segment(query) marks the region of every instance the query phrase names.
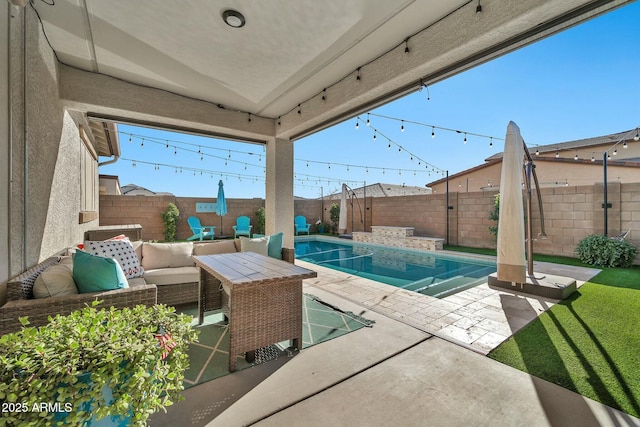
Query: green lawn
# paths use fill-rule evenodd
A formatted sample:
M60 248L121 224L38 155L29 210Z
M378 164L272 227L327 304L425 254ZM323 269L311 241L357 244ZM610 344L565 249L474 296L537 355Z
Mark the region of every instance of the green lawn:
M606 268L583 286L567 300L555 305L489 354L491 358L556 384L640 418L640 266L626 269ZM535 255L534 260L582 266L579 260L571 258ZM447 247L444 249L495 255L495 250Z

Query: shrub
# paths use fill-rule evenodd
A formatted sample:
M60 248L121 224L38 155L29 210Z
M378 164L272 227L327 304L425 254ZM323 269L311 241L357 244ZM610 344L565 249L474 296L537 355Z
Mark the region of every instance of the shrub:
M257 223L255 232L261 234L265 234L265 209L264 207L260 207L260 208L256 210L255 214L257 218Z
M333 204L330 209L330 218L332 225L332 231L333 233L337 233L338 224L340 216L340 206L337 204Z
M499 219L500 196L499 192L498 194L495 195L494 206L493 210L490 212L489 216L489 220L497 222L495 226L490 226L489 229L490 233L495 237L497 237L498 227L497 223Z
M588 236L581 240L576 248L576 253L582 262L587 264L608 267L630 267L635 259L637 252L637 248L625 241L615 240L602 235L594 235Z
M164 224L164 233L165 241L171 242L175 240L177 227L177 221L179 217L179 211L175 204L169 203L166 211L161 212L161 216Z
M177 315L173 307L158 305L148 308L142 305L121 310L98 308L94 305L64 316L56 315L49 324L39 328L25 327L20 331L0 337L0 402L6 402L11 411L0 412L0 425L52 425L57 421L63 421L67 425L87 425L89 420L112 416L125 418L131 417L128 425L145 425L149 415L181 399L184 373L189 363L187 351L189 343L197 340L197 331L191 327L191 316ZM109 402L103 392L105 385L113 392L113 401ZM43 402L59 409L37 409ZM158 336L163 336L167 341L165 346L161 346ZM29 322L24 318L20 318L24 325Z

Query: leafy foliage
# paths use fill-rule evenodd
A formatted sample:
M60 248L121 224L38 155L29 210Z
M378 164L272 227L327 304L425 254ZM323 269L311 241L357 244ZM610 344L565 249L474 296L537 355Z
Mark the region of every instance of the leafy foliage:
M495 195L494 206L493 210L489 213L489 220L495 221L497 225L493 226L490 226L489 229L490 233L495 237L497 237L498 227L497 223L499 219L500 198L500 194L499 193Z
M142 305L120 310L99 308L95 305L73 312L67 316L56 315L46 327L24 327L21 331L0 337L0 401L20 405L21 412L0 412L0 425L52 425L61 417L54 412L39 412L32 409L42 403L59 404L61 408L69 408L63 423L70 425L84 425L94 414L97 419L112 415L130 416L132 425L145 425L148 416L182 398L184 372L189 364L187 349L189 343L197 340L197 332L191 326L191 316L177 315L173 307L158 305L148 308ZM163 349L154 335L160 326L169 334L175 346L163 360ZM106 384L112 389L114 401L109 405L105 402L101 391ZM22 318L23 324L28 324L27 318Z
M169 242L171 241L175 241L177 227L177 223L180 213L178 209L175 204L169 202L167 209L161 212L161 216L164 224L164 233L165 241Z
M637 248L627 242L609 238L605 236L595 234L586 237L580 241L576 249L576 253L582 262L587 264L608 267L631 267L632 264L637 254Z
M340 214L340 206L337 204L333 204L330 209L330 218L332 225L332 232L335 233L337 232L338 225Z
M265 234L265 207L261 207L256 210L255 214L257 218L256 233L263 234Z

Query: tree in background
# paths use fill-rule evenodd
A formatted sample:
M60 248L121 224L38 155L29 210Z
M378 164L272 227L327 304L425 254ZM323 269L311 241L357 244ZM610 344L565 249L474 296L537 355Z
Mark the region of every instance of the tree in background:
M263 207L258 208L255 213L257 219L256 232L259 234L265 234L265 208Z
M498 225L497 225L499 218L500 197L500 193L498 193L495 197L493 210L490 212L489 216L489 220L495 221L496 225L495 226L491 226L490 225L489 230L497 239Z

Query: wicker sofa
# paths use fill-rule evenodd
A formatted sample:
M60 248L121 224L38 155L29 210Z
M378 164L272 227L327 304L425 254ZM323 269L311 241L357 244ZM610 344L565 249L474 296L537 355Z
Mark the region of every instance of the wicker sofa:
M63 255L51 257L11 280L7 284L7 300L0 308L0 335L20 330L19 317L28 316L30 326L40 326L47 323L49 317L58 314L67 314L97 300L103 301L103 306L121 308L143 304L148 306L158 304L176 305L198 301L198 289L199 271L191 259L191 255L206 255L239 251L240 244L238 239L198 243L186 242L171 244L156 244L144 242L133 242L136 254L145 270L144 277L129 279L129 288L102 292L78 294L34 299L32 290L38 276L49 267L59 263L65 259ZM205 310L221 307L219 292L206 292L209 298L205 303ZM295 256L294 249L282 248L283 260L293 263Z

